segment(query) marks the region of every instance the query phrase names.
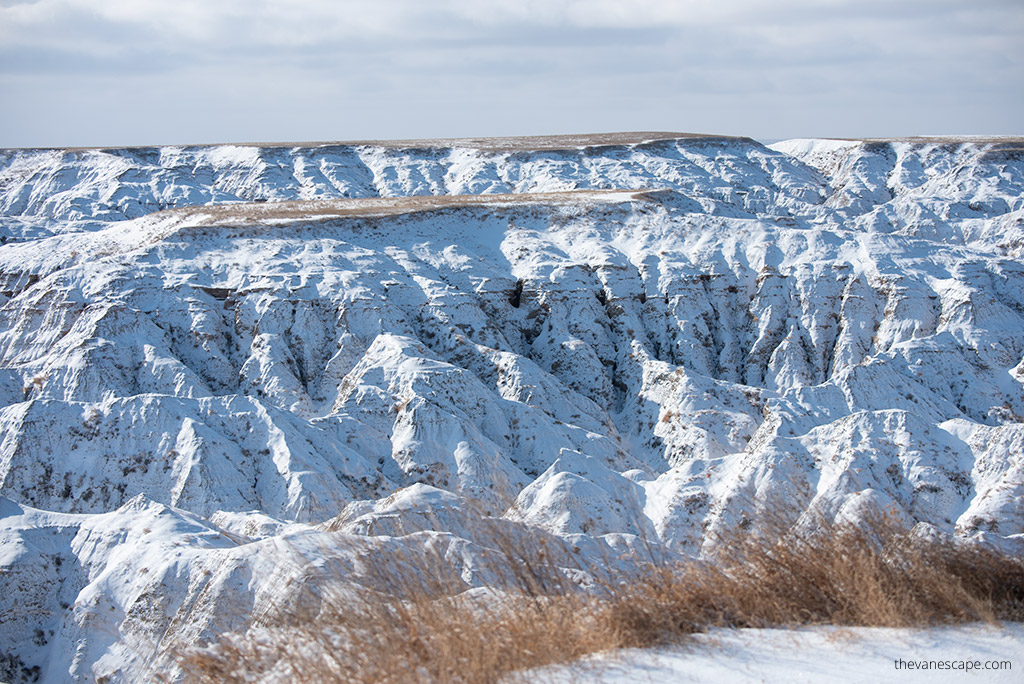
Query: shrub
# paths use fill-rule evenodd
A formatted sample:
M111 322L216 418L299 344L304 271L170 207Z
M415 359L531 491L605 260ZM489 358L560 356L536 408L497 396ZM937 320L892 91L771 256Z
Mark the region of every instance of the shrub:
M1024 562L982 546L948 540L930 540L907 533L884 518L856 526L823 524L806 533L768 523L757 536L739 528L719 540L711 561L639 561L624 575L603 562L581 563L563 547L527 537L496 534L492 545L498 552L491 571L501 589L469 590L443 558L426 553L415 558L378 555L367 558L377 585L363 590L311 588L319 600L281 605L255 619L248 633L227 636L209 647L182 650L178 659L184 671L201 682L251 682L265 678L332 682L495 682L515 671L576 659L588 653L620 647L643 647L672 642L711 627L757 627L825 624L900 627L962 622L1024 619Z

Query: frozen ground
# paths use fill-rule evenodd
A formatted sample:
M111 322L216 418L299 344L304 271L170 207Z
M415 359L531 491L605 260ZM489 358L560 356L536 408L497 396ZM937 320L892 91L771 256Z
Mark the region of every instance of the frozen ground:
M921 630L819 627L794 630L763 629L719 630L696 636L686 646L651 650L632 650L595 656L582 662L526 673L510 682L541 681L555 683L598 682L605 684L654 684L661 683L742 684L767 683L846 684L851 682L878 684L931 684L972 682L1009 683L1020 681L1024 659L1024 626L1013 624L997 627L978 625Z
M478 515L511 529L521 522L597 558L624 558L640 547L695 557L707 552L715 532L757 528L759 511L784 509L803 525L888 511L922 531L1020 551L1024 532L1024 151L1019 140L786 141L767 147L748 139L646 133L591 137L337 144L0 151L0 615L0 679L131 681L149 668L169 668L168 643L196 643L244 626L247 615L278 596L290 577L315 573L326 553L362 581L351 558L378 545L441 548L470 587L483 585Z

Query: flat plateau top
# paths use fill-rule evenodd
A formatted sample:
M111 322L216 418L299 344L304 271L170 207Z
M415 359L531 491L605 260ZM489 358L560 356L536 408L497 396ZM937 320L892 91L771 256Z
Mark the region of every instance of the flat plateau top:
M473 195L432 195L403 197L343 198L255 203L251 202L193 206L165 210L154 215L175 216L199 225L240 225L269 221L320 220L345 217L387 216L437 210L481 206L521 206L545 204L594 203L610 203L634 200L655 199L659 192L640 189L630 190L571 190L555 192Z
M466 148L493 151L536 151L570 149L598 146L632 145L666 140L687 139L732 140L749 140L749 138L734 136L672 132L616 132L611 133L494 137L329 141L287 142L238 142L187 144L77 147L41 147L24 149L82 151L91 150L152 149L162 147L207 147L230 146L270 148L310 148L330 146L370 146L400 149L412 149L435 148L439 149Z
M734 136L672 132L626 132L587 134L570 134L535 136L417 139L399 140L367 140L332 143L257 143L262 147L307 147L323 145L363 145L396 148L469 148L473 149L511 151L554 150L594 146L633 145L664 140L687 139L739 139Z
M939 135L935 136L906 136L870 138L805 138L809 140L835 140L852 142L875 143L890 143L903 142L917 144L952 144L975 143L980 144L1001 143L1024 144L1024 136L1008 135ZM784 139L777 142L786 142Z
M570 150L592 147L624 146L675 140L739 141L757 144L751 137L655 131L532 136L403 139L385 140L315 141L297 142L238 142L77 147L44 147L4 148L0 151L54 151L77 152L131 150L153 150L163 148L251 147L268 149L281 148L357 147L365 146L404 150L427 149L443 150L461 148L493 152L520 152ZM955 144L971 143L976 144L1024 145L1024 136L1008 135L951 135L947 136L911 136L867 138L816 137L779 139L773 145L794 140L824 140L868 143Z

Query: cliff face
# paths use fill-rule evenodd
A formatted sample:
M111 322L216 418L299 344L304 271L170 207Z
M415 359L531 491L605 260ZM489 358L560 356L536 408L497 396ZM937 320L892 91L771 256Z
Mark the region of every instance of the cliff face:
M1024 152L1014 140L789 141L767 148L747 139L677 137L653 134L595 139L341 144L290 148L244 146L0 152L0 495L0 563L27 588L63 578L55 605L6 623L12 671L50 660L46 678L135 672L186 605L196 621L174 633L190 640L238 626L218 619L216 606L253 606L270 590L275 540L327 536L308 526L344 512L342 527L367 544L472 539L469 509L534 525L594 550L627 548L639 538L675 553L700 554L713 532L756 523L760 509L851 520L883 510L951 534L1015 545L1024 528ZM168 521L165 534L137 532L154 515ZM19 599L7 591L0 608L12 615ZM97 619L120 637L93 637ZM198 618L190 598L209 598Z

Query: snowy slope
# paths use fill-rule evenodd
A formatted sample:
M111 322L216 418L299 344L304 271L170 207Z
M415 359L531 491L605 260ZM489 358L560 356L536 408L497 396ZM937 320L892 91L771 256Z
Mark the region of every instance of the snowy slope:
M796 630L765 629L721 630L693 636L691 642L682 648L604 653L571 665L527 672L511 681L580 682L600 682L604 684L655 684L659 682L728 683L740 684L771 683L843 684L850 681L884 684L932 684L961 682L965 679L1006 684L1019 681L1020 662L1024 661L1024 628L1017 624L998 628L978 625L921 630L819 627Z
M134 673L169 640L168 622L196 591L220 598L188 608L199 626L173 632L178 640L200 639L241 624L219 615L218 601L252 607L274 585L274 556L300 538L328 544L314 525L345 511L346 532L365 543L414 533L469 539L476 511L535 526L596 550L629 548L638 538L677 553L700 555L711 533L749 523L759 509L785 507L797 516L854 519L884 509L941 531L1018 548L1024 538L1024 148L1015 140L787 141L767 148L748 139L638 134L528 140L0 151L0 524L0 585L0 611L11 615L6 678L47 662L46 681ZM150 585L117 559L146 557ZM155 515L175 521L139 535ZM46 598L46 607L27 609L24 595Z

